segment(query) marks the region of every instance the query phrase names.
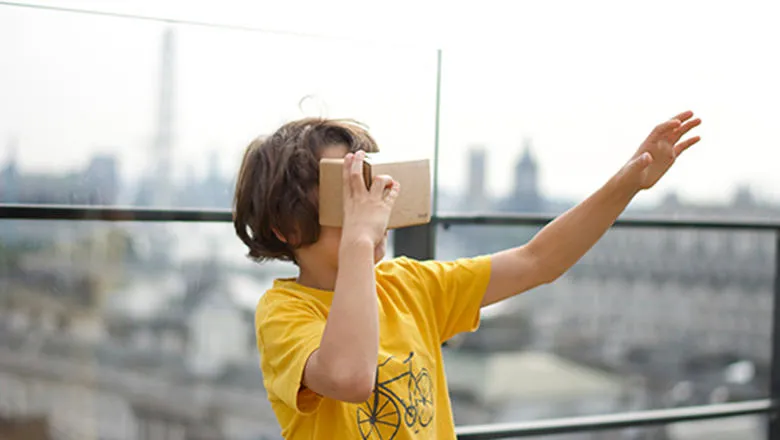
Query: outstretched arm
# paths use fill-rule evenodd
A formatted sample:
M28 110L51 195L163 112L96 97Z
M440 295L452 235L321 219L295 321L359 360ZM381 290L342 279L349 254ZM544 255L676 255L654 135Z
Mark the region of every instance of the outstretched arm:
M482 302L483 306L494 303L541 285L552 282L569 270L606 232L638 192L652 187L666 172L682 152L700 140L699 136L680 141L685 134L701 122L698 118L692 119L693 113L688 111L656 126L631 159L602 187L581 203L560 216L546 226L527 244L493 254L491 278Z

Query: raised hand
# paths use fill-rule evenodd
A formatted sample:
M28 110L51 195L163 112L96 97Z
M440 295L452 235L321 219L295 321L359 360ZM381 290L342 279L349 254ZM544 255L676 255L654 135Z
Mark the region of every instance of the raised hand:
M689 131L701 123L701 119L693 117L693 111L686 111L656 126L624 168L622 172L626 178L636 185L638 190L648 189L655 185L670 168L682 153L701 139L698 135L681 141L682 137L686 135Z
M354 154L349 154L345 157L343 170L344 223L342 233L342 239L369 239L375 246L384 239L391 211L400 190L400 184L389 176L383 175L375 177L370 188L366 188L363 173L363 161L366 155L362 150Z

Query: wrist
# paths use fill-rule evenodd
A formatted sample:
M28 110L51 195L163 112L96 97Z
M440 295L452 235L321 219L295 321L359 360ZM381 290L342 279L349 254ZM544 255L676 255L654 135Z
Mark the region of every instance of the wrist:
M357 235L343 234L341 238L340 247L340 253L349 252L349 253L365 251L370 251L372 256L375 245L372 239L366 235Z
M621 169L606 185L613 191L609 191L619 197L627 199L629 201L635 197L641 190L641 186L633 176L630 176Z

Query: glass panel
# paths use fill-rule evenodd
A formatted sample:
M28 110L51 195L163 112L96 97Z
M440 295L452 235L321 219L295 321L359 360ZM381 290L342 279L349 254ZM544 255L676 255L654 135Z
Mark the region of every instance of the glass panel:
M684 440L727 440L734 439L757 440L763 440L767 439L767 421L766 417L760 416L746 416L726 419L680 423L667 426L666 431L670 438Z
M229 207L237 168L245 148L254 137L274 131L281 123L305 116L324 116L356 119L368 125L384 151L432 158L434 137L436 54L434 50L392 46L185 25L167 26L149 21L0 6L0 121L0 202L147 205L170 207Z
M257 301L275 277L296 275L294 266L282 263L257 265L250 261L230 224L167 224L137 223L0 221L0 398L0 420L10 418L38 423L36 417L46 417L47 426L64 438L190 438L195 431L208 432L218 429L228 438L278 438L278 425L267 400L259 367L254 330L254 309ZM168 252L157 252L163 243Z
M655 205L669 192L676 191L686 200L728 204L743 184L757 197L776 202L780 196L780 176L773 165L776 161L734 163L734 145L739 145L740 156L755 157L778 154L765 146L780 144L780 134L776 129L776 104L780 99L780 65L764 54L777 52L780 30L775 24L769 4L757 2L738 10L719 3L676 5L673 16L662 6L595 1L566 5L564 15L558 2L532 2L495 7L485 23L474 22L469 33L460 33L444 52L442 80L441 148L439 181L440 211L488 211L493 210L559 212L562 206L583 199L613 175L655 125L690 107L705 120L696 133L703 136L703 142L685 154L655 190L637 200L636 205ZM659 20L678 32L656 33Z
M445 359L457 424L508 422L748 400L767 397L771 346L774 243L773 234L756 232L618 228L612 230L577 264L559 280L484 309L481 327L476 333L459 335L448 343ZM437 231L437 259L443 260L488 253L527 241L538 228L455 226Z
M736 439L745 440L763 440L767 439L766 430L766 419L762 416L743 416L733 418L681 423L662 426L645 427L624 429L541 436L514 437L513 440L649 440L730 440Z

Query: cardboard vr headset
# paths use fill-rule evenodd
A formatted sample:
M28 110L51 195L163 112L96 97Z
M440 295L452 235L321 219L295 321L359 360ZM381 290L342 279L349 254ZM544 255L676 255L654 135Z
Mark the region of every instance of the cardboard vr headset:
M388 175L400 183L400 192L393 206L388 223L388 230L428 223L431 219L431 187L430 164L428 159L408 160L390 160L367 154L363 166L363 177L368 188L376 175ZM325 158L320 160L319 169L319 223L323 226L341 227L343 223L343 159Z

